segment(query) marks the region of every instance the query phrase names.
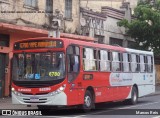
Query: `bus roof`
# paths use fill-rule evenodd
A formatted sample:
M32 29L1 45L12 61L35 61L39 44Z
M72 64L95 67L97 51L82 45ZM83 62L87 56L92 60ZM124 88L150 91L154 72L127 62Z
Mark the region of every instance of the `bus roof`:
M92 38L87 37L90 39L85 40L85 37L88 38L85 36L79 36L82 38L80 39L78 35L75 39L75 35L73 38L69 38L73 35L68 35L68 37L61 38L45 37L43 37L29 38L25 39L16 41L17 42L22 42L28 40L36 40L41 39L39 40L48 39L60 39L66 41L72 42L73 44L77 44L89 47L93 47L103 49L113 50L127 52L136 53L140 54L141 53L146 54L153 55L153 52L147 51L138 50L134 49L126 48L119 46L108 45L104 44L94 43L92 39Z
M149 51L144 51L135 49L125 48L127 52L135 53L142 54L146 54L153 55L153 52Z
M61 39L64 40L68 40L68 41L73 43L74 44L78 44L84 46L97 48L104 49L112 50L123 51L124 53L125 49L124 47L116 46L109 45L96 43L92 42L88 42L79 40L78 41L73 39L63 38Z

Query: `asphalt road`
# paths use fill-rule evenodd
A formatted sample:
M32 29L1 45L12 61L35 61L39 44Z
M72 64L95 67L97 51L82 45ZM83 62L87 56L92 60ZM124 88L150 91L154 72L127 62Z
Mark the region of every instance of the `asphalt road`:
M129 105L124 102L108 103L104 103L96 105L96 109L91 111L92 112L84 113L77 109L70 109L54 110L50 110L52 111L47 110L43 112L41 112L47 116L23 116L23 118L38 118L42 117L47 118L58 118L56 117L63 118L72 117L77 118L81 118L85 117L90 118L96 117L95 118L99 117L102 118L125 118L123 117L132 118L160 118L160 95L156 95L152 96L149 96L141 98L139 98L139 100L138 104L134 105ZM12 117L16 118L19 116L8 116L9 118ZM7 118L7 116L0 116L0 118Z

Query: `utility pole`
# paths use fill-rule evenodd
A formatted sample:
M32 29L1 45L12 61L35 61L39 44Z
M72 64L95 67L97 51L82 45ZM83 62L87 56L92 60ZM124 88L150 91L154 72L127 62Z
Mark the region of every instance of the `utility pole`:
M50 29L49 30L48 37L60 38L60 34L61 20L63 19L63 15L59 13L61 12L60 11L56 9L55 11L55 15L54 13L50 26L51 25Z

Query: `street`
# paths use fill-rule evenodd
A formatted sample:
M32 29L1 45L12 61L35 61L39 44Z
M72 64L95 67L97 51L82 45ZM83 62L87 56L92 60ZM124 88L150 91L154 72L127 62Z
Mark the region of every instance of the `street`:
M23 116L27 118L33 117L37 118L42 117L48 118L53 117L76 117L74 118L88 117L86 118L96 117L94 118L99 117L106 118L106 114L108 118L124 118L124 114L126 118L135 118L133 117L140 118L160 118L160 99L160 95L150 95L152 96L148 96L141 98L139 98L139 100L138 104L134 105L130 105L126 104L126 102L105 103L103 103L96 105L96 109L91 111L92 112L87 113L83 113L83 112L77 109L78 110L72 109L52 110L51 111L47 110L41 113L46 116ZM148 113L149 110L150 114L152 111L152 115L144 115ZM9 117L7 116L0 116L3 118ZM136 113L138 114L138 113L142 115L136 115ZM13 116L11 117L15 117L17 118L17 116ZM35 110L36 108L37 107L33 107ZM28 108L32 109L33 108L31 107Z

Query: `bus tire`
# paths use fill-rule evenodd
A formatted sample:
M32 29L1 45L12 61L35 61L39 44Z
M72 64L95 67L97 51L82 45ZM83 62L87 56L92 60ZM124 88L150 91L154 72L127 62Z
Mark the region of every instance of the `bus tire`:
M84 99L84 103L82 107L83 111L85 112L89 112L93 107L94 106L93 97L90 91L88 89L85 93Z
M129 104L133 105L137 104L138 100L138 91L136 87L134 87L132 88L131 99L129 99Z

